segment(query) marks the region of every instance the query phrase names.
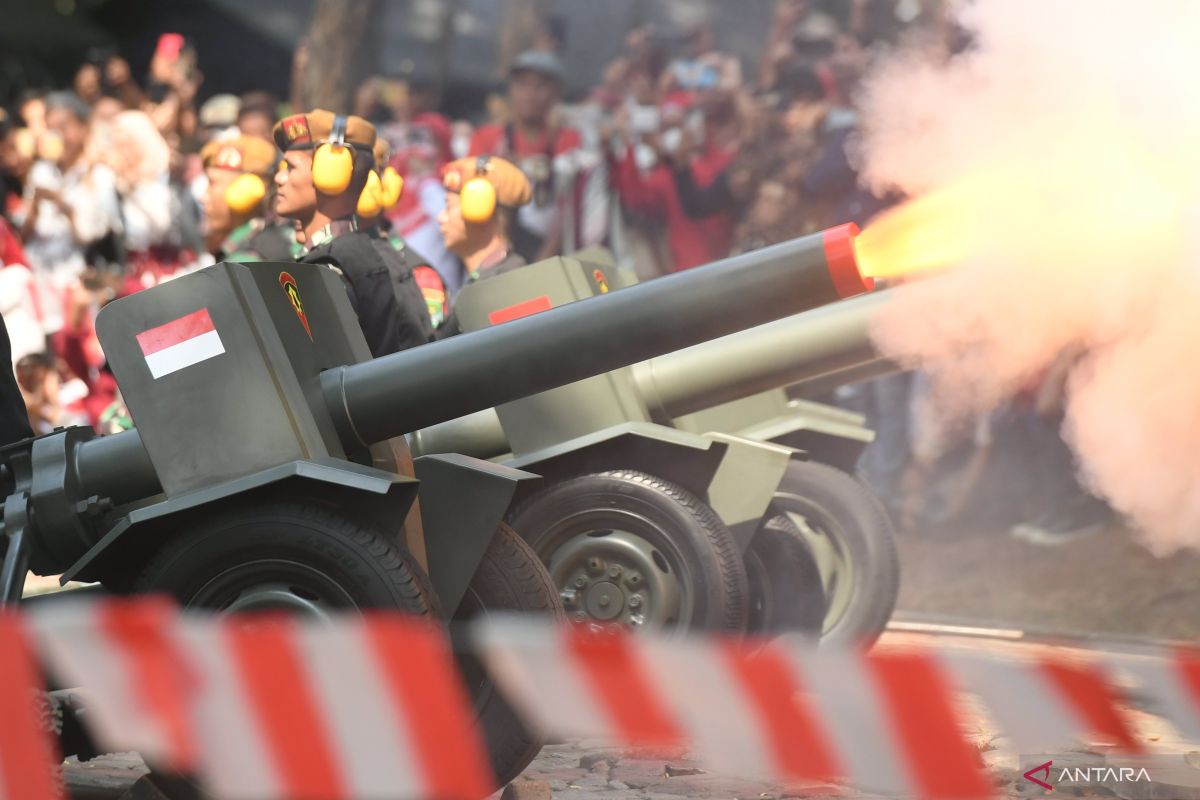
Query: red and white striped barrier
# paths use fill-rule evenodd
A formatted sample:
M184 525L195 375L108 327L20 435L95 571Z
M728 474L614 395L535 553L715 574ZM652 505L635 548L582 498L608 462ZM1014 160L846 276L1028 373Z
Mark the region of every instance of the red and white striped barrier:
M1149 660L1100 657L1086 662L1049 656L1023 661L937 650L842 652L714 638L678 639L554 627L511 616L477 624L468 637L505 694L529 726L546 733L604 739L632 747L686 745L715 770L781 782L842 780L877 791L929 798L981 798L995 795L976 748L966 740L958 709L962 693L974 694L1022 753L1049 752L1079 740L1104 743L1135 754L1141 750L1113 678L1135 685L1138 700L1200 742L1200 654L1180 651ZM61 607L21 618L0 614L0 798L39 800L56 796L52 742L39 730L34 691L39 660L60 684L87 687L89 719L100 742L111 750L137 750L155 767L197 774L217 798L349 797L480 798L492 789L486 756L446 639L437 628L397 615L346 616L329 625L278 618L180 616L166 604L145 600Z

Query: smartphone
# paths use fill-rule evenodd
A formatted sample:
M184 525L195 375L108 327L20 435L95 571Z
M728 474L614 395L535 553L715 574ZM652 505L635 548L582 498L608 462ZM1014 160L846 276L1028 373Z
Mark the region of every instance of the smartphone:
M704 65L695 76L694 84L693 88L700 90L713 89L719 85L720 75L716 67L709 65Z

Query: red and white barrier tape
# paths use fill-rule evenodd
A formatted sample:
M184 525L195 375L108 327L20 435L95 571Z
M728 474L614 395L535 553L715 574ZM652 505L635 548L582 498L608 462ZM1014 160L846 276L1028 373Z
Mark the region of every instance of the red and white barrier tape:
M166 604L143 600L56 608L22 618L0 614L0 798L39 800L56 796L51 742L39 730L33 688L39 660L62 685L86 686L92 729L107 749L137 751L158 767L197 774L217 798L344 797L479 798L491 791L488 761L446 639L436 628L396 615L346 616L329 625L274 618L180 616ZM716 770L782 782L844 779L865 788L927 798L983 798L995 794L977 751L966 739L957 709L961 691L976 695L1022 753L1048 752L1077 740L1106 742L1134 754L1141 749L1114 687L1114 658L1102 657L1087 662L1046 655L1023 661L932 649L908 651L830 652L774 643L764 647L720 638L685 639L588 632L509 616L474 625L470 642L529 726L547 733L608 739L629 746L686 745ZM1134 680L1139 701L1200 742L1200 653L1174 650L1154 659L1121 660L1122 680Z

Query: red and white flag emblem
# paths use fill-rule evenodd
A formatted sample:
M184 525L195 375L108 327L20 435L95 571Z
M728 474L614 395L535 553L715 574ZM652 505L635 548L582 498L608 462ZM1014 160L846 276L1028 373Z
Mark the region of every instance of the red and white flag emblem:
M160 326L148 330L136 336L154 380L224 353L225 349L209 313L205 308Z

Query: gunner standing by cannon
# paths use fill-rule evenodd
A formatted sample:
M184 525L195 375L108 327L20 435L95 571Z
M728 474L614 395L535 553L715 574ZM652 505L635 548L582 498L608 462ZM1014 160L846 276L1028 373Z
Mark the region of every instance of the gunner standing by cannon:
M467 270L469 283L525 266L526 262L513 246L512 233L516 211L531 201L533 188L524 173L512 163L502 158L485 155L460 159L447 164L443 170L443 184L446 190L446 205L437 220L447 249L462 260ZM437 332L438 339L461 333L459 321L453 309Z
M376 247L379 231L360 229L355 214L360 196L374 166L373 150L376 137L375 127L360 117L340 115L320 109L288 117L276 124L273 134L277 146L283 151L286 168L277 173L275 209L280 215L299 221L306 249L299 261L324 264L341 274L372 354L376 357L426 343L432 338L432 328L423 298L405 262L390 247Z

